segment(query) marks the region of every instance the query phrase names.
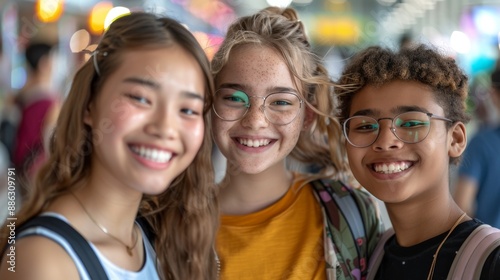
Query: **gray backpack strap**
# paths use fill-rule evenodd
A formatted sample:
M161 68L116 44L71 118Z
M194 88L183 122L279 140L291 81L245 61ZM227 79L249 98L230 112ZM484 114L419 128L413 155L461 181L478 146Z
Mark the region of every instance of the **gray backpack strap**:
M393 228L390 228L383 233L369 260L368 273L366 280L373 280L375 277L377 273L379 267L382 261L384 254L384 247L389 238L393 236L394 232Z
M357 257L360 260L367 259L366 246L366 237L363 219L358 206L353 196L352 190L338 181L325 179L321 180L315 180L310 183L316 192L325 211L328 218L328 224L334 245L336 244L335 240L336 232L343 232L347 229L353 239L343 240L344 246L355 248ZM359 261L358 263L351 262L352 266L358 269L363 277L367 272L367 267L361 265ZM363 240L363 248L358 244L357 240ZM347 228L336 228L341 225L347 224ZM342 220L346 222L341 222Z
M500 230L487 225L481 225L474 230L464 242L460 248L453 262L447 278L448 280L463 279L479 279L481 275L483 265L488 257L500 244Z

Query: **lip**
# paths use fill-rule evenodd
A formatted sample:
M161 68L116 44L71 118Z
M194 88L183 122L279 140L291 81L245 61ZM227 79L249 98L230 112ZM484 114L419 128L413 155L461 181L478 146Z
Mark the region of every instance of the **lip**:
M277 140L272 138L260 136L233 136L231 138L235 144L238 149L248 153L260 153L265 151L271 148ZM244 145L240 143L239 139L260 140L269 140L269 142L267 145L258 147L251 147Z
M177 155L172 149L167 148L156 145L139 143L129 143L128 146L130 152L135 159L142 165L148 168L156 170L162 170L168 168L173 160ZM132 150L132 147L143 147L149 149L166 152L171 154L171 158L164 162L160 162L154 161L138 154Z
M395 159L385 159L383 160L378 160L371 162L366 165L372 174L376 179L385 180L393 180L398 179L408 174L412 170L416 163L416 161L409 160ZM392 173L383 173L375 171L375 165L381 165L383 164L388 166L392 165L397 167L405 165L409 166L406 169Z

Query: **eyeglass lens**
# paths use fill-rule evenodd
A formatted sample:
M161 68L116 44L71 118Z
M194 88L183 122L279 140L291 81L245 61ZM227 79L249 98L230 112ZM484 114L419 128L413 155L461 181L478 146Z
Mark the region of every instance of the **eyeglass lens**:
M260 106L269 122L275 124L287 124L294 120L300 111L301 101L298 96L293 93L287 92L278 92L269 94L265 97L249 96L243 91L230 88L222 88L217 91L213 109L219 118L228 121L235 121L244 117L251 105L250 98L257 98L264 99L264 104Z
M426 113L414 111L416 112L406 112L398 115L391 121L394 129L393 132L397 138L406 143L417 143L423 140L428 134L430 130L430 118ZM345 122L344 127L345 135L349 142L355 146L364 147L371 145L375 142L380 132L380 125L379 121L384 120L392 120L386 117L379 120L366 116L355 116L350 118Z

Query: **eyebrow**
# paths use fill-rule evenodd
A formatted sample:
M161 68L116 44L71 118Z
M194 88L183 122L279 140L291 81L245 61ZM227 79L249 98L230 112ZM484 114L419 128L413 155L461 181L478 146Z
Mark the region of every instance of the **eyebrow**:
M297 90L295 88L287 87L275 86L277 87L270 87L266 89L266 92L274 93L275 92L291 92L297 94L298 94ZM242 84L230 83L224 83L219 86L219 88L225 88L238 89L247 92L250 87L246 85Z
M202 95L194 92L187 91L183 91L182 94L184 96L188 98L201 100L202 101L206 100L205 99Z
M392 110L393 113L397 114L405 112L414 111L416 111L428 113L429 111L425 108L418 106L399 106Z
M380 111L379 110L367 109L363 109L365 110L360 110L355 112L352 116L369 116L380 115Z
M401 113L413 111L416 111L428 113L429 111L426 109L422 107L416 106L397 106L391 110L392 113L396 115ZM365 110L360 110L355 112L352 116L378 116L382 115L380 110L370 109L363 109Z
M160 90L161 89L161 85L151 80L137 77L128 77L123 80L123 82L128 83L137 84L139 85L148 87L156 91ZM195 92L187 91L182 91L182 95L188 98L191 98L198 99L204 102L205 98L200 94Z
M160 85L157 83L153 81L147 79L136 77L128 77L123 80L123 82L128 83L136 84L149 87L156 90L160 89Z
M233 83L225 83L223 84L222 84L218 87L219 89L224 88L238 89L242 89L242 90L246 87L239 84Z

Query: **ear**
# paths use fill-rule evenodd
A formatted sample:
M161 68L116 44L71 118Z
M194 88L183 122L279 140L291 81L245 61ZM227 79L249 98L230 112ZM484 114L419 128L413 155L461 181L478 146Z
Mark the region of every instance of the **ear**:
M310 108L307 106L306 105L305 112L305 116L302 130L304 131L309 129L314 122L316 113Z
M450 129L451 137L451 142L449 146L449 150L448 152L449 156L455 158L460 156L464 151L466 147L467 143L466 129L464 124L462 122L458 122Z

